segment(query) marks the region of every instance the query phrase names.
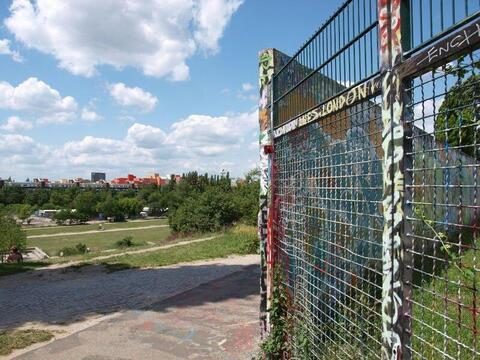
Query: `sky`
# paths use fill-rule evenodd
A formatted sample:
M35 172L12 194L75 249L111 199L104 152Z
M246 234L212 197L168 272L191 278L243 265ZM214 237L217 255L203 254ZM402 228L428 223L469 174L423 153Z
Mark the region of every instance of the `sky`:
M105 171L109 179L131 173L141 176L156 172L163 176L193 170L219 174L223 169L238 177L257 165L258 157L257 103L258 85L258 53L261 49L274 47L288 54L293 54L338 7L342 1L284 0L81 0L2 0L0 8L0 177L23 181L27 178L60 178L89 177L91 171Z

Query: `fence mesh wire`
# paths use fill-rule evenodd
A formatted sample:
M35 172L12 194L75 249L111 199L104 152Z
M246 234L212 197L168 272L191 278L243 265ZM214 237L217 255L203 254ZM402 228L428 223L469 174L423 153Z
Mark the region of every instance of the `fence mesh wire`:
M347 0L338 10L274 77L274 127L280 126L285 123L345 89L378 72L379 67L378 52L377 0Z
M401 5L406 6L404 27L408 27L408 34L411 38L411 47L417 49L424 47L431 43L435 38L446 31L451 30L453 26L458 26L470 17L480 10L480 0L407 0Z
M480 91L479 52L476 51L410 80L407 90L410 100L407 113L407 123L414 129L409 139L413 150L405 155L412 158L412 168L406 169L410 213L407 217L411 230L412 247L406 250L412 254L412 264L405 264L413 269L412 288L412 338L411 349L415 358L430 359L444 358L451 359L472 359L480 356L478 340L478 295L479 273L478 247L480 243L478 238L478 171L480 152L478 147L480 132Z
M320 358L330 355L348 358L366 354L371 358L378 358L380 351L381 321L380 306L382 271L381 267L383 222L381 214L382 180L381 115L378 98L373 98L280 138L275 145L275 163L274 188L277 213L275 217L275 231L279 255L285 270L285 280L293 301L296 319L304 329L303 334L308 340L310 355ZM295 353L300 354L303 349L297 348ZM293 342L298 348L299 339Z
M368 99L320 116L305 126L281 133L274 141L272 180L273 240L290 300L288 312L295 329L292 334L293 358L376 359L381 358L382 338L382 280L389 274L382 274L383 197L382 96L374 94ZM415 70L403 79L404 162L401 166L405 178L404 221L401 236L406 262L401 264L403 285L401 316L407 319L407 328L402 330L402 350L414 359L480 359L479 328L479 226L480 96L480 49L445 57L442 64L411 77ZM274 77L273 126L277 128L361 82L376 77L383 79L378 70L378 28L376 0L350 0L345 3L293 57L286 61ZM403 0L402 5L402 33L407 50L405 61L419 53L425 54L434 42L479 17L480 0Z

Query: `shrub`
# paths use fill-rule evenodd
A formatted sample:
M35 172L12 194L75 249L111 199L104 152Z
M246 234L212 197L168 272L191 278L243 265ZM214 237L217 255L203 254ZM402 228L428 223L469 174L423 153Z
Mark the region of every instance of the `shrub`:
M9 251L12 246L16 246L20 251L24 250L26 247L26 237L25 233L12 217L8 216L0 216L0 251L4 252Z
M117 241L116 244L116 246L121 248L130 247L134 246L133 237L131 236L127 236L122 239Z
M89 250L86 244L81 243L77 243L74 247L65 247L60 250L59 253L60 256L71 256L75 255L84 254L88 252Z
M224 192L218 189L210 188L200 195L191 195L173 212L169 215L169 223L173 230L177 232L203 232L216 231L233 224L233 222L239 218L238 210L234 204L231 193Z
M245 227L245 229L242 227L238 227L233 233L236 239L240 244L240 254L254 254L259 253L260 248L259 245L259 240L257 232L252 232L249 227Z

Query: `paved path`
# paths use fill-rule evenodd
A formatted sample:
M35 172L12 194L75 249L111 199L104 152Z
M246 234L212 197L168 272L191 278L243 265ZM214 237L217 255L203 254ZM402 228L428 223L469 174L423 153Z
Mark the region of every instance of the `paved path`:
M33 272L0 277L0 329L10 328L23 325L30 322L48 324L68 324L91 317L92 315L105 314L126 310L138 310L149 304L156 302L192 288L198 285L230 274L240 270L243 266L256 264L260 261L257 255L239 256L223 259L156 268L144 269L131 269L107 274L101 265L83 267L78 269L67 268L38 270Z
M258 264L235 268L235 272L186 292L156 303L143 310L131 310L117 317L105 320L87 329L48 344L40 348L16 357L15 359L56 359L87 360L140 359L151 360L204 359L248 360L256 354L259 335L258 314Z
M50 234L33 235L29 235L26 237L30 239L33 238L45 238L50 237L69 236L100 233L113 232L117 232L132 231L149 229L156 228L168 227L170 225L163 224L165 225L153 225L138 227L124 228L120 228L100 230L92 230L77 232L54 233Z

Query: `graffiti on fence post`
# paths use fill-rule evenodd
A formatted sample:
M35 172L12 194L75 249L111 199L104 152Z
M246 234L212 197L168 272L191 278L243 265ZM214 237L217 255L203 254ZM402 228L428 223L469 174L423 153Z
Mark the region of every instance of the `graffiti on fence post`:
M273 50L269 49L260 53L259 58L259 87L260 91L259 112L259 121L260 131L259 135L260 155L260 209L258 219L258 229L260 242L261 258L261 268L260 291L261 298L260 311L261 332L263 336L268 330L269 323L267 310L269 307L269 300L272 280L271 275L270 254L271 250L268 246L268 233L269 203L271 180L271 149L272 145L271 122L271 81L273 76L274 70Z
M401 232L404 219L403 204L404 194L403 151L404 132L402 123L403 103L401 88L401 78L395 66L399 64L402 56L401 35L400 0L379 0L379 20L380 54L382 74L382 120L383 124L382 139L382 147L384 152L383 173L383 207L384 227L382 240L383 246L382 325L382 358L395 360L402 358L402 340L403 332L401 323L402 317L402 263L403 259L402 236Z

